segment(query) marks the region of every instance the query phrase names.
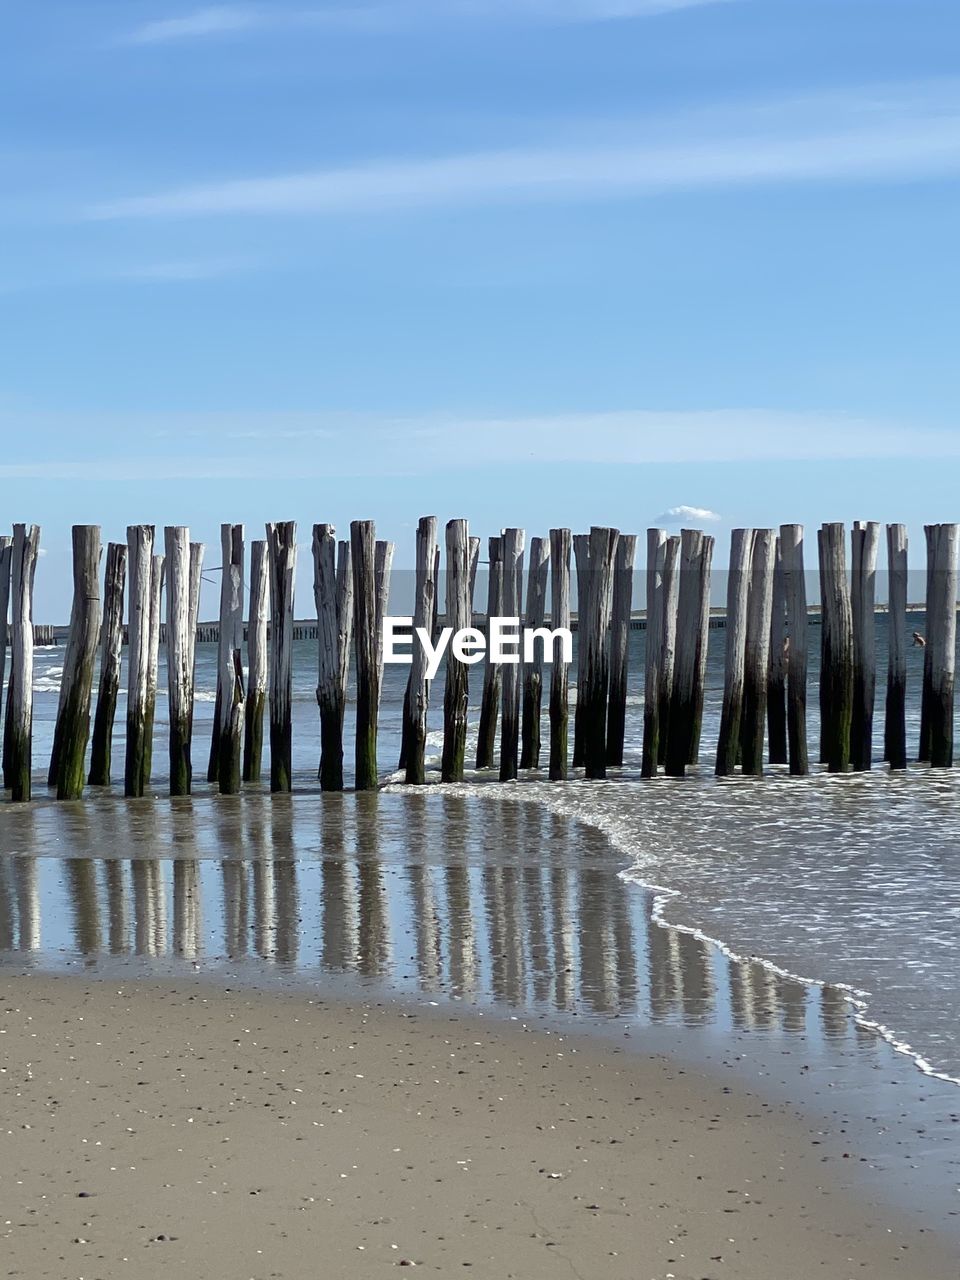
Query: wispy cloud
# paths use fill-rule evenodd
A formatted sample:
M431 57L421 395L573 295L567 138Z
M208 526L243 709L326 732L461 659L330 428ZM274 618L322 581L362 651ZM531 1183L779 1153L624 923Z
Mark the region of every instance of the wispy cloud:
M104 278L133 283L185 283L223 278L241 273L249 269L251 263L242 259L211 259L155 261L132 265L104 274Z
M161 19L149 22L123 36L121 42L134 45L155 45L209 37L233 33L261 25L263 16L260 10L230 6L221 6L201 9L175 18Z
M120 44L151 46L202 40L260 30L353 28L360 30L390 30L426 21L446 24L468 22L527 22L557 24L605 22L662 15L682 10L732 2L732 0L441 0L396 0L388 4L346 4L308 8L286 7L282 5L209 6L175 17L152 20L120 36Z
M721 521L721 516L710 509L682 504L666 510L654 518L654 523L658 525L683 525L692 526L704 523L712 523Z
M126 414L115 422L105 415L32 414L16 408L0 411L0 432L18 443L18 452L0 462L0 478L21 479L114 481L212 480L240 479L269 481L357 476L412 476L513 465L563 464L581 466L754 464L899 459L960 460L960 428L925 428L843 414L797 413L774 410L654 411L488 418L455 415L417 418L334 414ZM29 453L29 441L49 438L85 440L84 456L52 458ZM660 517L663 523L710 520L715 514L705 509L678 507ZM120 433L143 442L144 456L117 453L114 443ZM482 443L482 448L451 451L450 442L465 436ZM279 439L304 443L315 437L319 448L271 448Z
M607 131L571 144L494 150L422 158L377 160L355 165L189 185L103 202L86 211L93 219L190 218L225 216L330 215L458 205L636 198L670 192L790 183L918 180L960 174L960 82L866 89L842 95L762 103L736 110L646 121L619 130L613 140Z

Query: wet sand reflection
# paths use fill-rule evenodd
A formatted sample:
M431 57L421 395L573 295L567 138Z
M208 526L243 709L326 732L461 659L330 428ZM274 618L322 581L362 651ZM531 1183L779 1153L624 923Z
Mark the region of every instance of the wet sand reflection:
M717 1026L792 1036L818 1030L824 1038L869 1046L872 1037L853 1031L849 1005L837 989L810 990L751 961L730 960L696 936L651 923L649 895L618 879L616 857L598 834L523 803L501 803L494 811L473 797L414 794L335 795L310 801L250 796L104 806L101 814L69 814L69 859L11 855L0 859L0 952L56 966L56 957L76 956L89 966L109 957L186 962L251 977L271 971L322 983L324 975L349 975L430 998L449 997L525 1010L627 1017L637 1022Z

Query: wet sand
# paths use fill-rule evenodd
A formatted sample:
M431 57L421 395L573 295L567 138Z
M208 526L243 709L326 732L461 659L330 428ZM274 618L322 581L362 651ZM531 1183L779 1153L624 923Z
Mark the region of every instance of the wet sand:
M384 1275L394 1266L494 1278L568 1275L615 1280L808 1280L812 1277L956 1277L956 1268L923 1219L894 1216L858 1185L856 1139L840 1149L781 1105L751 1094L740 1082L611 1045L412 1004L319 1002L304 995L217 989L200 979L142 983L7 974L0 979L0 1090L4 1122L0 1184L2 1273L9 1276L107 1278L191 1275L213 1280L260 1280L321 1274L345 1278Z

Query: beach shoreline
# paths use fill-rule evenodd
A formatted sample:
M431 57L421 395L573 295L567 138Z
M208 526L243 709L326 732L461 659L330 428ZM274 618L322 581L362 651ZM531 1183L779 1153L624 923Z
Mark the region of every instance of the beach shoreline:
M581 1276L690 1279L921 1274L931 1280L956 1274L929 1218L892 1211L859 1181L856 1138L845 1154L791 1110L729 1080L671 1059L540 1027L514 1027L465 1009L426 1009L412 1003L313 1000L305 994L228 990L197 978L144 982L91 981L86 976L0 976L6 1153L3 1167L4 1255L11 1275L104 1277L177 1273L230 1277L300 1276L317 1267L342 1277L377 1275L396 1265L488 1276L537 1277L564 1269Z

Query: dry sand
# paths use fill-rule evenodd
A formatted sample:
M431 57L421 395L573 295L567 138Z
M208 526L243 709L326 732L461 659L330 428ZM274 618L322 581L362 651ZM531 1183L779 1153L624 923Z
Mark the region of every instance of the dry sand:
M671 1062L539 1030L526 1031L466 1013L314 1002L302 996L218 990L201 982L99 984L76 978L5 976L0 981L0 1141L0 1275L28 1278L196 1277L202 1280L383 1277L399 1266L446 1276L636 1280L794 1280L903 1277L956 1280L957 1269L930 1232L869 1202L855 1186L857 1150L846 1159L782 1108Z

